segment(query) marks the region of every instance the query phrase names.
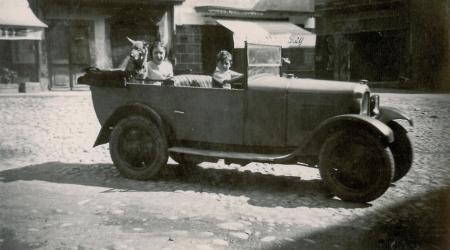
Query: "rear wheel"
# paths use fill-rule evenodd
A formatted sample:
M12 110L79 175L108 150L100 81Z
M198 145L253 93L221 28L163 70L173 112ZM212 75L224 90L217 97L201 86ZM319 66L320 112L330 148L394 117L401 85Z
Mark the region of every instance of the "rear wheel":
M141 116L130 116L120 121L114 128L111 135L110 144L110 154L115 165L121 174L128 178L139 180L147 180L156 177L160 170L166 163L168 158L167 141L164 133L150 120Z
M379 140L366 132L359 130L353 131L342 131L336 133L326 140L321 150L319 158L319 169L322 179L329 190L335 195L345 201L362 202L369 202L381 196L389 187L393 177L394 171L394 165L392 153L389 148L383 146Z
M411 141L406 131L401 125L393 121L388 124L394 133L394 142L389 145L390 148L393 154L394 159L395 163L395 171L393 181L394 182L399 180L407 174L411 168L413 161L413 150Z

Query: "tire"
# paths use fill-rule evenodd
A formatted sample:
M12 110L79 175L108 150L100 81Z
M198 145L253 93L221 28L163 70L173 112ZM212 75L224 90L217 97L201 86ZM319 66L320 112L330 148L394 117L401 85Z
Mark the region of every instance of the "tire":
M319 157L319 171L324 183L331 193L345 201L360 202L368 202L376 199L382 195L390 186L394 173L394 162L392 154L389 148L382 145L380 141L370 134L361 130L337 132L327 139L321 149Z
M195 166L202 162L202 160L200 157L189 155L178 153L170 153L170 157L178 163L183 166Z
M166 164L168 157L168 151L167 140L164 133L150 120L141 116L130 116L120 121L114 128L111 135L110 144L110 154L115 166L122 175L128 178L138 180L146 180L156 178L161 168Z
M413 162L413 150L412 143L406 131L401 125L396 122L392 121L393 122L388 123L389 127L393 130L394 134L394 142L389 145L390 148L393 154L395 165L395 171L393 179L393 183L397 181L404 177L410 170Z

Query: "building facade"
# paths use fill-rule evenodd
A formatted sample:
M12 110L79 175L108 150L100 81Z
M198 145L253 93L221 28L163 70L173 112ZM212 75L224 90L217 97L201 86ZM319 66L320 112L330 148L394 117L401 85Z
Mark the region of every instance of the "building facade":
M316 0L317 43L316 54L316 77L325 79L346 80L355 80L366 79L384 86L392 85L409 88L448 88L449 74L449 9L447 0L434 0L428 1L410 0Z
M189 73L211 74L214 69L216 53L224 48L235 54L235 67L239 67L239 63L244 40L255 41L255 37L260 36L259 42L265 42L270 36L272 40L280 40L283 47L283 57L288 57L292 63L284 66L284 72L306 77L314 75L314 57L315 41L313 17L314 0L299 1L291 0L279 1L275 4L268 0L231 0L227 1L209 0L75 0L18 0L29 3L29 8L45 26L38 42L25 41L11 45L11 42L0 42L2 64L8 64L8 68L13 69L19 74L19 81L32 81L40 83L42 90L51 89L82 89L87 87L77 84L77 79L87 67L95 67L104 69L123 68L127 62L130 45L128 38L150 42L160 38L168 46L169 58L175 66L175 73ZM265 36L255 32L251 37L243 39L242 35L252 30L252 26L265 31ZM20 16L25 14L12 7L7 13L15 13ZM236 29L232 26L246 25L247 28Z
M175 7L176 42L175 46L176 52L176 72L188 72L204 74L211 74L215 67L216 61L215 57L218 51L224 49L232 52L234 59L234 69L238 71L243 70L240 64L243 45L243 41L252 42L270 43L278 36L282 48L283 57L289 58L291 63L284 66L284 72L301 77L312 77L314 73L314 54L315 46L314 21L314 1L310 0L298 1L286 0L282 1L254 0L231 0L227 1L207 0L186 0L184 3ZM257 31L262 29L266 34Z
M24 87L33 85L40 89L40 68L41 60L39 51L42 44L41 42L44 37L44 32L47 27L47 25L37 18L33 12L27 0L2 0L0 3L0 92L16 92L19 90L19 83L23 84L20 87Z
M18 58L8 66L14 69L18 69L19 74L26 78L26 69L22 69L26 63L34 62L38 66L36 76L32 80L40 82L43 90L50 89L75 89L86 88L86 86L78 85L76 80L84 71L88 67L96 67L104 69L123 68L127 62L130 49L130 44L127 37L136 40L143 40L150 42L159 39L166 43L170 54L173 42L175 30L174 21L174 5L180 4L184 0L130 0L126 1L118 0L28 0L30 6L34 13L47 27L40 42L32 47L25 43L8 50L2 50L2 58ZM26 51L35 50L38 56L34 60Z

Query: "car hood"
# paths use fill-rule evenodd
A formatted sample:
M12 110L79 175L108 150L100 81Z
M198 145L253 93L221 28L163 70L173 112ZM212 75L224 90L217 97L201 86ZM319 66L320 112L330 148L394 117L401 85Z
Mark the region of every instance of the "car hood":
M300 78L291 78L279 77L271 75L260 75L249 79L248 83L248 87L250 90L285 91L291 92L314 93L344 93L363 92L368 91L367 85L361 84L354 82L333 81L325 80L310 79Z

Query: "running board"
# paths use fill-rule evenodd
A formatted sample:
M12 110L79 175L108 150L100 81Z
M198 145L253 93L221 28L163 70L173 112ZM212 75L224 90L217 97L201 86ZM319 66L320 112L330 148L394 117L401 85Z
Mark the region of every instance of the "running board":
M214 150L200 149L184 147L172 147L168 148L169 152L184 154L193 155L203 156L215 158L226 159L238 159L251 161L262 162L281 162L289 160L293 157L292 153L283 155L281 154L262 154L254 153L232 152L218 151Z

